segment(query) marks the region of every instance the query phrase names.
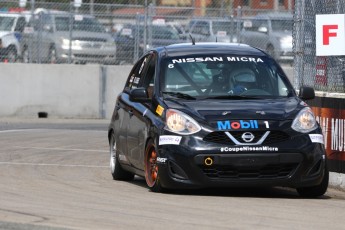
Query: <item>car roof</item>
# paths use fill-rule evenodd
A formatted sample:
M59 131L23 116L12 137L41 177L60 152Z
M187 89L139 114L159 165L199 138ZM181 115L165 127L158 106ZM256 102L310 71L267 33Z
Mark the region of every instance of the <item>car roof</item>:
M9 13L0 13L0 16L5 17L16 17L25 16L25 14L17 13L7 12Z
M56 16L61 17L59 16L69 17L71 13L67 11L54 10L42 8L37 8L39 9L36 9L34 13L37 14L42 13L49 14L53 16ZM90 18L94 18L94 16L86 14L78 14L76 15L80 15L84 17Z
M282 19L280 20L285 19L291 19L292 21L293 17L293 14L291 13L285 12L287 13L281 13L283 12L277 13L274 12L270 13L262 13L258 14L253 18L260 19Z
M162 47L158 47L153 49L151 49L163 54L167 57L172 57L193 54L221 54L244 55L267 56L264 52L259 49L245 44L237 43L228 43L206 42L201 42L194 45L190 42L191 43L182 43L174 44Z

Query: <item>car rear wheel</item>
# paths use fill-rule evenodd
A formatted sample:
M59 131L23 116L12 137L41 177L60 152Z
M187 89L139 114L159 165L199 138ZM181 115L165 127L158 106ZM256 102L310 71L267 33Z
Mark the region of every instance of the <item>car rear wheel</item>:
M23 50L22 57L22 62L25 63L29 63L29 54L28 49L26 46Z
M49 55L48 59L49 57L48 62L51 64L56 64L57 62L57 55L55 47L51 47L49 51Z
M126 181L131 180L134 178L134 174L131 173L124 170L120 164L118 160L118 155L116 149L116 143L114 134L112 133L110 140L110 167L112 176L114 180L122 180Z
M329 181L329 171L327 167L325 167L325 169L324 176L322 181L319 185L308 187L304 187L298 188L296 189L300 196L308 198L314 198L319 197L325 194L327 190Z
M268 45L266 49L267 54L269 54L272 58L276 58L275 54L275 50L273 46L272 45Z
M154 144L152 140L151 139L147 145L145 153L145 178L147 185L151 191L156 192L163 192L164 190L162 186L161 185L159 175L159 168L157 162L157 152Z
M15 63L17 59L17 52L15 48L14 47L10 47L8 52L7 57L8 62L13 63Z

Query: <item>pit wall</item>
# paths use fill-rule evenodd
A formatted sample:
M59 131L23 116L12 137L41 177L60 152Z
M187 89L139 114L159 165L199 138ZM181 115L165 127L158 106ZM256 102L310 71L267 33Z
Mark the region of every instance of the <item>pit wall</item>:
M0 117L19 117L28 118L37 117L39 112L47 112L49 117L60 118L110 118L114 107L117 94L122 90L128 74L132 67L130 66L111 66L89 65L59 65L41 64L0 63Z

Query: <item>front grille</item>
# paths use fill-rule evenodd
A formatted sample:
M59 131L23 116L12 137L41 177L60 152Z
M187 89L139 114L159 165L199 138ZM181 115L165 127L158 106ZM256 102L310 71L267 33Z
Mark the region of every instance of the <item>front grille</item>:
M203 172L207 177L217 179L217 178L221 179L225 178L226 179L269 179L276 178L276 179L288 177L295 169L297 166L297 164L271 164L258 169L241 168L237 168L233 166L218 166L210 168L202 166Z
M83 54L75 54L73 55L77 58L88 58L99 59L107 57L104 55L99 55Z
M203 138L204 141L211 142L219 144L224 144L228 145L230 144L234 144L232 140L222 131L216 131L209 134ZM290 136L284 132L280 131L270 131L270 133L266 138L262 144L263 145L267 145L280 142L285 141L290 139ZM252 142L252 143L256 143L265 133L267 131L250 131L255 137L255 138ZM237 141L242 142L243 142L242 137L241 139L242 134L246 131L231 131L230 134L234 137L235 137Z
M93 48L97 49L102 47L102 44L100 43L83 43L82 42L81 47L86 48Z
M107 42L107 39L103 38L87 37L74 37L73 40L76 40L90 42Z

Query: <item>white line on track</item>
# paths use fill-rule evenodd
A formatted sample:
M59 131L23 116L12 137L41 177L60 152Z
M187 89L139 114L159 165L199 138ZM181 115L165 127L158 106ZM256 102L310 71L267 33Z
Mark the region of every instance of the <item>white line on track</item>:
M68 130L69 131L88 132L106 132L108 131L98 130L87 130L71 129L14 129L10 130L0 130L0 133L4 133L17 132L34 131L52 131L50 130L59 131L64 131Z
M107 168L110 166L106 166L88 165L71 165L57 164L39 163L29 163L11 162L0 162L0 165L21 165L38 166L50 166L67 167L78 167L95 168Z
M62 148L53 148L39 147L35 147L19 146L12 146L16 148L28 149L32 149L49 150L66 151L74 151L91 152L109 152L105 150L100 150L84 149L78 149Z

